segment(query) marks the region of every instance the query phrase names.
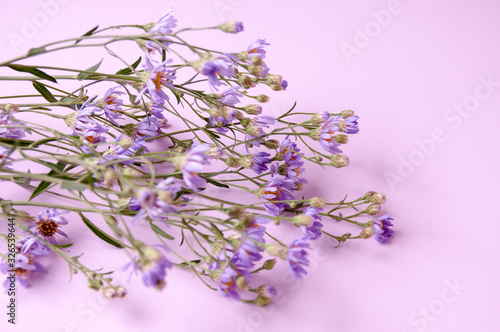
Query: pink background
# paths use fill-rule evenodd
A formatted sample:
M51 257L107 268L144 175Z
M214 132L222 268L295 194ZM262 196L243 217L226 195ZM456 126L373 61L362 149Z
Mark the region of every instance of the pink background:
M52 17L43 22L43 4L55 1L2 1L0 60L6 60L44 43L78 35L98 25L154 22L169 5L175 9L180 26L208 26L234 19L245 21L245 32L235 36L225 36L217 43L229 50L242 49L257 38L266 38L271 44L266 61L273 72L282 74L290 83L287 92L275 95L265 111L276 115L297 100L299 110L312 111L354 109L361 118L359 134L344 148L351 161L350 167L326 173L306 173L314 189L310 193L338 201L346 192L354 198L369 190L385 192L389 199L383 211L394 215L396 235L388 245L381 245L372 240L348 242L338 249L324 238L317 243L307 277L298 281L290 280L282 263L273 275L281 295L276 304L263 308L231 303L205 287L192 275L180 270L169 270L167 286L162 293L144 288L138 278L131 279L126 298L109 302L82 285L86 282L78 276L69 284L66 265L60 261L48 263L50 274L39 277L30 290L22 290L18 300L18 325L6 324L6 315L1 313L0 330L5 331L235 331L239 332L262 331L498 331L498 311L500 300L498 264L500 225L494 205L499 196L499 140L500 70L499 5L492 1L431 1L427 0L375 1L265 1L259 0L133 1L61 0L58 6L49 8ZM98 268L101 256L117 257L107 268L116 268L124 264L124 257L108 246L91 239L81 238L72 250L76 253L91 248L84 258ZM21 36L25 21L40 16L40 27L18 48L8 40L14 34ZM461 104L467 109L461 115L452 108ZM75 59L91 65L100 60ZM356 51L348 56L341 47ZM490 80L494 83L485 87L483 80ZM1 308L8 298L2 294ZM220 35L214 31L211 38L219 39ZM73 230L84 229L79 225L73 225ZM398 182L387 181L388 174Z

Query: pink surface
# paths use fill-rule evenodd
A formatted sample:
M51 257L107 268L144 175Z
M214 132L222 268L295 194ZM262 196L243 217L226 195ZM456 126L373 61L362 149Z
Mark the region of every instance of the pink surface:
M334 1L330 2L222 0L208 1L134 1L60 0L58 7L46 7L52 16L29 36L23 35L23 26L42 16L44 4L51 0L2 2L0 59L5 60L44 43L80 34L97 25L154 22L169 5L175 9L180 26L208 26L234 19L245 21L245 32L219 41L227 50L241 49L257 38L265 38L271 43L266 60L273 72L282 74L290 83L286 93L275 95L266 111L276 114L287 108L296 100L300 110L311 111L354 109L361 118L360 132L344 150L352 162L348 168L326 173L305 173L316 188L309 191L334 201L346 194L356 197L369 190L385 192L389 199L383 211L394 215L396 235L388 245L381 245L372 240L348 242L338 249L323 237L316 245L307 277L297 282L289 278L283 264L271 274L280 293L276 304L264 308L232 303L206 288L192 275L180 270L169 271L167 286L162 293L144 287L137 277L130 282L126 298L109 302L84 286L79 275L69 284L67 268L60 260L47 265L51 272L39 278L31 289L22 291L18 301L18 324L14 327L6 322L5 314L1 314L0 329L4 331L234 331L498 331L497 311L500 306L499 272L498 267L500 225L494 205L500 189L499 124L500 86L499 4L492 1ZM91 249L84 257L98 266L102 256L116 257L111 268L122 266L127 259L104 243L82 238L71 252ZM13 34L22 39L23 45L12 43ZM2 294L2 309L8 299ZM210 37L217 40L220 35L214 32Z

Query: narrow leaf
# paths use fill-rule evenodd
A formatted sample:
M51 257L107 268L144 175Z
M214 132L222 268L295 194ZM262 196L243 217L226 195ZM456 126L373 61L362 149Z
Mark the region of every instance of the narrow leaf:
M80 216L87 227L89 227L92 232L104 241L116 247L120 248L124 248L126 246L120 242L104 232L96 226L87 218L81 213L79 213Z
M212 184L218 187L227 188L229 189L229 186L227 185L207 178L207 182Z
M53 103L57 102L57 100L52 94L43 84L36 81L33 81L32 83L34 87L45 99L51 103Z
M8 67L16 71L29 73L40 78L48 80L54 83L57 83L57 80L51 76L33 66L17 65L11 64L13 65L8 65Z
M27 56L29 57L41 54L46 52L46 51L45 47L39 47L37 48L32 48L28 51Z
M101 61L95 65L85 70L85 71L89 72L93 72L97 71L97 70L100 66L103 60L102 58ZM85 79L91 75L92 74L82 72L77 75L77 79L80 80L80 81Z
M86 37L90 36L98 29L99 25L97 25L97 26L90 30L86 33L83 35L82 36L82 37ZM75 45L79 43L81 40L82 39L78 39L75 43Z
M28 200L31 200L46 190L52 183L53 182L45 181L41 181L37 188L34 190L32 194ZM46 162L47 166L49 167L53 168L49 173L46 175L50 176L53 176L57 174L58 174L58 172L54 170L54 167L60 171L62 171L66 165L66 163L60 162L56 163L58 165Z
M132 70L128 67L125 68L120 70L115 73L118 75L128 75L132 73ZM139 64L140 63L142 58L140 56L139 59L132 64L131 67L135 69Z
M150 225L153 231L157 234L169 240L173 240L176 239L172 236L163 231L162 229L152 223Z

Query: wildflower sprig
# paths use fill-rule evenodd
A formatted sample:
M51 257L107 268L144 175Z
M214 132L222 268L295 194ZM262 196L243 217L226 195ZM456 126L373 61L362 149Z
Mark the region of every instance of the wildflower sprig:
M0 81L23 84L22 94L0 97L0 180L24 187L30 191L25 200L13 200L4 192L0 200L3 217L16 217L24 232L17 252L23 260L15 268L25 285L31 273L48 271L40 264L51 252L65 260L72 272L84 274L90 288L101 291L108 298L125 296L125 287L113 283L113 271L99 272L107 263L104 256L98 268L89 268L64 250L85 235L71 233L71 224L82 223L97 237L124 253L123 269L140 274L145 285L159 290L165 287L167 270L176 267L194 272L205 285L230 299L263 306L269 304L277 292L271 285L254 285L252 275L269 271L282 259L295 279L307 274L308 252L313 249L310 243L325 234L341 242L372 237L384 244L393 234L390 214L379 216L385 195L371 191L352 201L329 202L320 197L305 197L299 192L306 186L320 186L306 179L308 167L320 167L326 174L349 164L349 159L341 152L351 135L358 132L358 117L352 110L308 112L295 104L286 112L277 116L266 114L267 94L253 92L256 86L266 86L272 92L281 93L289 86L282 76L273 73L265 60L269 43L261 38L251 43L246 50L219 51L189 43L189 34L201 30L217 30L233 34L243 31L243 23L234 21L211 27L178 29L174 13L169 9L157 22L144 25L125 25L92 29L82 36L51 43L32 49L25 55L0 63L0 68L10 76L0 76ZM52 53L70 50L106 49L110 57L96 60L95 65L73 68L31 64L38 58L50 59ZM347 222L360 229L358 233L334 235L336 222ZM298 229L293 241L282 239L281 224L290 224ZM114 48L119 44L130 45L127 54ZM156 235L157 242L147 242L149 232ZM51 118L51 126L39 120ZM103 63L115 70L100 69ZM30 216L31 211L38 211L38 217Z

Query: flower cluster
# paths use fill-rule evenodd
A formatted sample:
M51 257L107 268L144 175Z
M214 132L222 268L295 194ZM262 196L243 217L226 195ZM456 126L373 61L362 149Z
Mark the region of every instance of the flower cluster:
M174 12L169 8L156 23L118 26L127 35L111 35L95 29L74 41L90 48L131 39L136 43L122 55L108 49L114 60L121 59L120 66L110 73L98 69L101 62L86 70L51 67L19 64L26 58L20 57L6 63L16 62L16 70L34 75L28 79L45 100L39 104L0 104L0 181L10 181L32 191L28 201L14 201L1 192L0 205L3 216L16 218L27 225L25 234L16 241L16 265L0 264L1 272L14 268L23 286L33 272L47 272L38 260L52 251L68 263L72 271L84 274L90 288L101 291L108 298L122 297L127 293L123 287L115 284L112 275L91 270L67 252L69 233L73 243L82 239L65 228L69 219L72 223L82 221L99 239L123 251L127 260L124 267L140 275L145 286L161 290L167 283L167 270L175 266L193 272L208 286L227 298L263 306L269 304L277 292L271 284L256 284L255 274L272 270L280 259L294 279L306 275L314 240L327 236L341 242L372 237L383 244L393 236L393 219L387 214L378 217L386 200L382 193L370 192L357 199L328 202L320 197L307 197L317 183L307 176L314 172L329 172L334 168L348 166L349 160L342 151L350 136L359 132L359 117L352 110L311 112L299 105L282 114L271 116L265 104L271 99L264 91L284 93L289 83L265 62L270 43L262 38L249 43L247 48L223 52L190 44L181 34L191 29L178 29ZM55 88L49 83L58 81L50 75L57 70L77 75L79 90L61 83ZM244 30L242 22L231 21L205 29L235 34ZM49 169L45 175L22 170L17 161L42 165ZM345 222L362 231L356 236L352 232L334 236L337 222ZM33 219L23 208L42 204L33 199L40 195L47 206ZM54 123L51 127L36 122L41 116L49 116ZM288 224L287 234L292 241L283 241L283 224ZM188 247L187 253L175 251L176 245ZM21 121L25 114L36 114L33 119ZM155 245L141 240L155 236ZM88 39L104 39L94 45ZM36 52L45 53L47 49L41 46ZM58 131L65 123L68 128Z

